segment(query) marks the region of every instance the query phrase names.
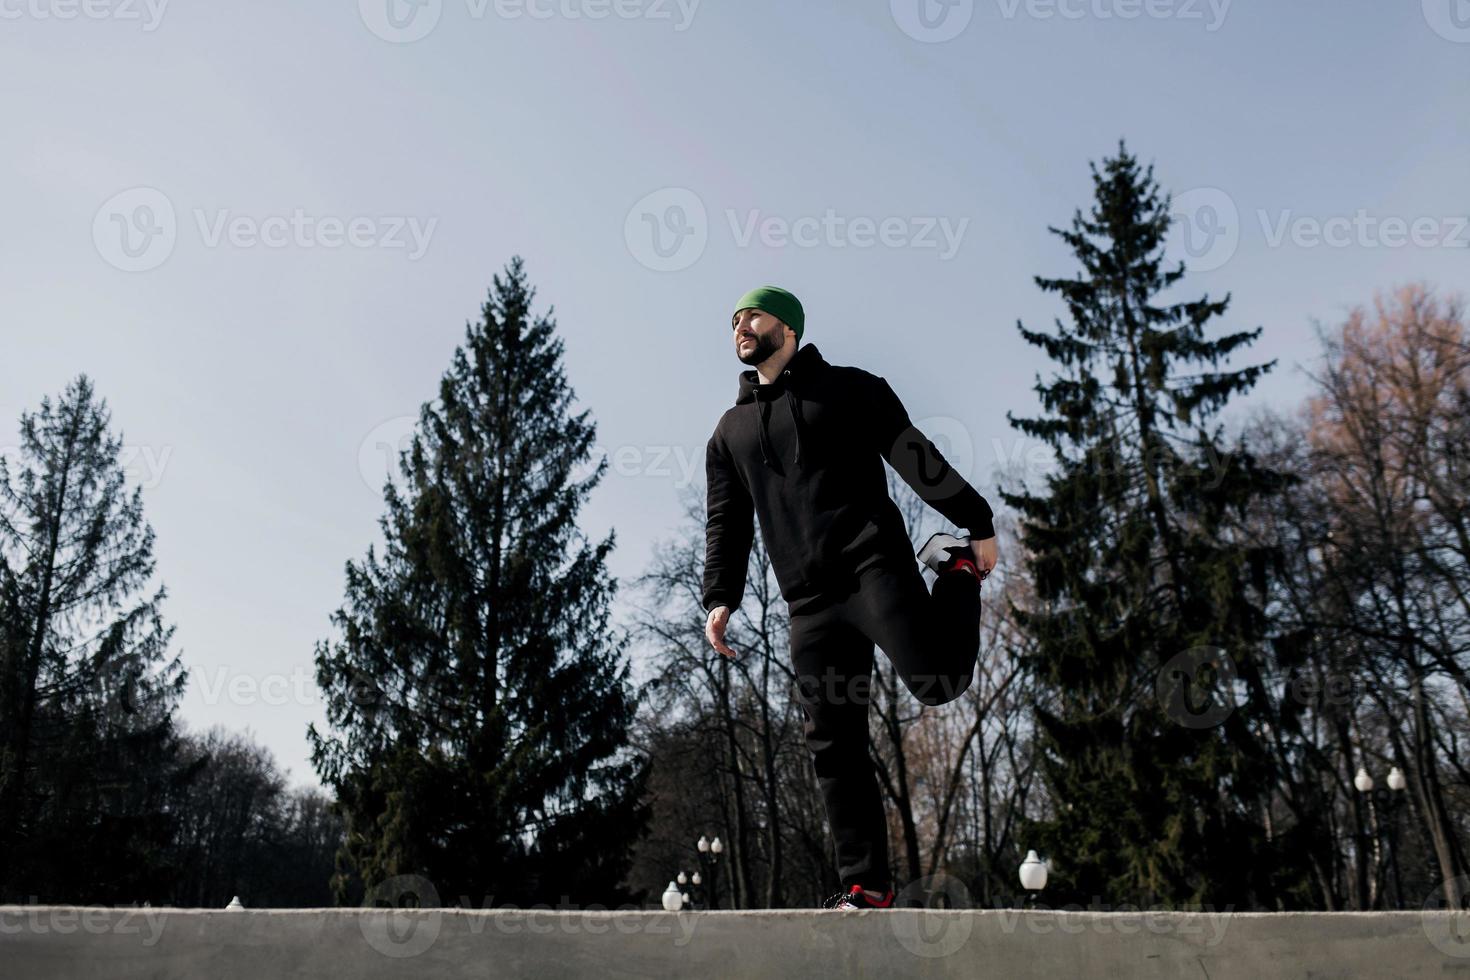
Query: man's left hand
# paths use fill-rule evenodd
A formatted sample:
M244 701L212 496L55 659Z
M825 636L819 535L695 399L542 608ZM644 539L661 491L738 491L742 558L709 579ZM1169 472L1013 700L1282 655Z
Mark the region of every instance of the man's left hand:
M970 544L976 566L980 570L982 579L986 577L995 567L998 561L997 537L993 535L991 537L981 540L972 540Z

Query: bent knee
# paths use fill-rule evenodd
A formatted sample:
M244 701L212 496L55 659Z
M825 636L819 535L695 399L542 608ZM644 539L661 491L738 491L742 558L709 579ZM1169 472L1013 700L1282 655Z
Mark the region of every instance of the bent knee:
M937 706L949 703L961 697L971 685L974 673L973 666L971 670L963 674L945 674L923 675L905 679L907 686L916 699L926 706Z

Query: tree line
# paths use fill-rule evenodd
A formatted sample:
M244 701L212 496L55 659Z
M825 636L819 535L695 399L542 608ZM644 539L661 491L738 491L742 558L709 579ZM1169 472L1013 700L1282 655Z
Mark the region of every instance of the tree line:
M1230 298L1191 293L1184 263L1169 263L1170 198L1123 144L1091 171L1095 198L1058 235L1076 267L1035 281L1063 310L1050 329L1016 328L1046 359L1035 417L1006 416L1022 444L1046 447L1045 467L1004 466L998 476L1002 566L985 584L979 676L959 701L934 709L913 700L879 656L870 719L873 753L888 811L895 876L905 903L992 906L1019 901L1016 868L1029 848L1047 856L1052 904L1354 909L1465 903L1470 776L1460 739L1470 735L1470 340L1462 301L1421 283L1399 287L1318 332L1319 357L1301 368L1301 402L1230 419L1225 413L1277 364L1242 363L1265 328L1228 329ZM578 512L605 474L589 409L576 410L553 310L537 313L525 265L516 257L497 276L384 485L380 540L344 566L343 600L313 655L327 723L305 733L323 790L288 790L271 756L244 734L187 731L176 715L188 673L172 645L139 489L127 488L107 407L85 375L21 419L18 451L0 456L0 900L219 905L238 893L250 904L647 904L679 870L704 870L697 903L742 908L814 905L838 884L787 652L789 621L759 535L728 641L742 656L721 658L702 639L703 494L693 488L679 502L683 520L624 599L606 564L617 538L587 539ZM936 529L936 514L889 473L914 541ZM696 851L695 841L719 836L722 852Z

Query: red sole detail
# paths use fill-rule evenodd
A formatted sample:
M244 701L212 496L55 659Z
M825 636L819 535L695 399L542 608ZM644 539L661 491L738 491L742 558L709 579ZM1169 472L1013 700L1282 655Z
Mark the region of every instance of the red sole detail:
M967 559L961 558L957 558L945 571L952 571L963 570L975 577L979 581L983 581L984 577L974 563Z

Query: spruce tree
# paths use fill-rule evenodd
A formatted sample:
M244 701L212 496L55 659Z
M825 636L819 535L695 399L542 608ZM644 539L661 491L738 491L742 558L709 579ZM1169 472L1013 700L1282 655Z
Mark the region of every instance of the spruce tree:
M162 621L163 587L148 591L154 568L152 531L144 519L140 487L127 489L121 438L110 430L110 412L83 374L55 401L43 397L39 412L22 413L17 451L0 455L0 901L130 902L167 895L171 873L167 855L172 831L166 803L170 787L183 777L173 716L187 678L179 659L168 650L173 628Z
M580 508L605 471L606 458L581 480L572 471L589 457L596 431L585 410L574 415L551 312L532 318L533 293L518 256L494 282L479 322L470 324L433 401L423 405L414 434L397 462L402 485L385 484L384 548L346 566L345 603L332 617L341 637L317 646L316 671L331 732L309 731L314 765L337 797L347 833L336 890L345 901L352 875L369 888L399 874L423 876L442 904L615 903L641 821L642 763L627 750L637 695L629 686L625 636L613 634L607 619L617 584L605 567L616 533L593 545L574 525Z
M1274 773L1262 740L1262 723L1270 715L1260 668L1269 651L1264 596L1272 549L1252 544L1235 522L1253 500L1280 489L1282 477L1257 465L1241 440L1229 447L1216 417L1231 397L1250 389L1274 362L1225 371L1219 364L1257 339L1261 329L1207 337L1207 327L1227 310L1230 298L1172 301L1163 294L1178 287L1186 268L1164 264L1171 203L1121 142L1116 156L1090 168L1096 197L1087 216L1077 210L1069 229L1049 229L1067 243L1081 268L1076 278L1035 278L1041 290L1061 296L1070 319L1049 333L1017 328L1055 363L1056 374L1035 386L1045 413L1040 418L1008 418L1014 427L1049 444L1057 459L1042 488L1002 492L1003 500L1020 512L1025 561L1035 582L1036 605L1015 612L1036 643L1027 665L1047 694L1035 711L1044 773L1055 813L1030 830L1056 863L1049 896L1078 902L1270 906L1292 887L1291 859L1265 829Z

